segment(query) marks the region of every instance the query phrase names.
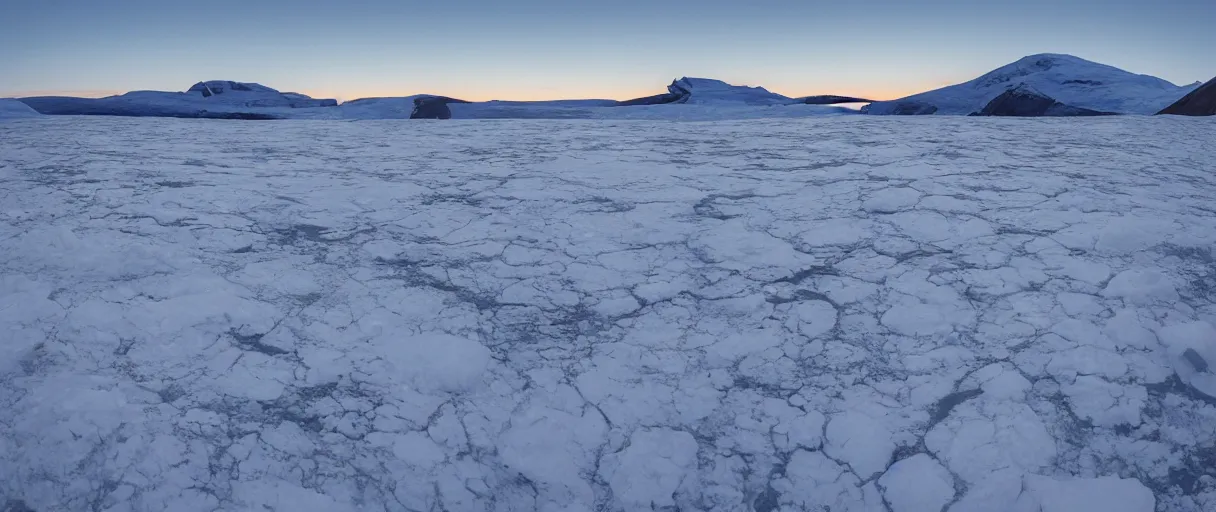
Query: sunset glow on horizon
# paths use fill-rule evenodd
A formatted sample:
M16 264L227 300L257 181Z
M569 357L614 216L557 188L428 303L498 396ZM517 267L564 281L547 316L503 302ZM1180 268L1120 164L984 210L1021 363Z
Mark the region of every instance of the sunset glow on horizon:
M762 0L744 7L727 0L654 4L638 0L572 5L554 0L523 0L507 5L480 0L445 3L311 0L250 2L214 0L203 6L151 0L131 0L114 4L69 0L17 0L0 21L0 43L10 50L0 55L0 97L41 95L106 96L137 90L182 91L201 79L254 82L278 89L345 101L366 97L436 94L471 100L624 99L663 93L670 80L684 76L713 78L737 85L759 86L792 97L831 93L885 100L971 79L1032 53L1065 53L1183 84L1210 79L1216 72L1216 54L1200 50L1216 46L1216 11L1204 0L1167 0L1151 4L1129 0L1025 0L1014 13L1003 5L959 0L934 0L912 4L890 0L869 0L851 3Z

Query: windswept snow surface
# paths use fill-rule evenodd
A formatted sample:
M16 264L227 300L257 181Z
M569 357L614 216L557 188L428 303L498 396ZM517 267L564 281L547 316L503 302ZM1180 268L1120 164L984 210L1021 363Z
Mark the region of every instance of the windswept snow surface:
M1196 512L1216 510L1216 389L1195 358L1216 358L1216 207L1216 125L1207 119L1161 118L1084 119L856 118L700 123L626 121L278 122L93 118L15 120L0 124L0 333L0 501L10 510L572 511L701 510Z
M1024 84L1065 105L1104 112L1151 115L1170 105L1198 87L1198 84L1180 86L1153 76L1137 74L1070 55L1054 54L1030 55L971 81L895 100L873 103L866 109L869 114L892 114L900 103L912 102L937 106L936 114L965 115L982 110L986 104L1004 92Z

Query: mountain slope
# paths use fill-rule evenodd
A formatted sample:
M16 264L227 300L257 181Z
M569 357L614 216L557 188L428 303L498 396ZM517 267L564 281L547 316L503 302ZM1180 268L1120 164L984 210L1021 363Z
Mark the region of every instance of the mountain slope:
M402 119L414 117L464 119L645 119L702 120L804 117L822 115L856 115L856 110L837 107L820 106L819 103L855 99L847 97L813 97L797 100L757 87L735 86L719 80L685 77L672 81L667 93L624 101L595 99L538 101L501 101L469 102L431 95L358 99L344 103L336 109L317 109L333 111L337 119ZM439 98L447 109L440 108L437 102L423 101L429 108L415 112L415 99Z
M20 101L10 98L0 98L0 119L14 119L40 117L39 113Z
M895 100L874 103L862 110L866 113L880 115L896 114L910 110L917 112L931 110L936 114L964 115L982 110L986 104L1006 91L1024 84L1063 104L1096 111L1129 114L1152 114L1187 94L1197 86L1178 86L1160 78L1136 74L1069 55L1053 54L1039 54L1029 56L997 69L971 81ZM918 105L917 109L909 109L907 105Z
M314 99L302 94L281 92L259 84L227 81L208 81L197 83L185 92L147 91L134 91L121 95L102 98L84 98L52 96L23 98L19 100L44 115L95 115L147 117L274 119L300 116L292 115L291 110L336 106L337 102L331 99Z
M1216 78L1213 79L1196 89L1175 103L1158 113L1160 114L1199 116L1209 116L1216 115Z

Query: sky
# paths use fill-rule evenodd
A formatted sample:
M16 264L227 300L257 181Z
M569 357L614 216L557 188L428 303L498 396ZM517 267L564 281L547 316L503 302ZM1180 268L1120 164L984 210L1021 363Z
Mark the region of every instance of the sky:
M441 94L470 100L598 98L623 99L660 93L672 79L684 76L714 78L740 85L758 85L789 96L834 94L891 99L971 79L1023 56L1038 53L1066 53L1182 84L1216 77L1216 0L922 0L624 0L610 1L566 0L3 0L0 4L0 97L52 94L101 96L135 90L184 90L202 79L256 82L282 90L344 100L366 97Z

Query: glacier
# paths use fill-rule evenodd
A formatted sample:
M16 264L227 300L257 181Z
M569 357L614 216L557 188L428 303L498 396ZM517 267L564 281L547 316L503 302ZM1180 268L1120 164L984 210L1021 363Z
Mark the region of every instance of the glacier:
M1102 112L1148 115L1156 113L1198 87L1198 83L1181 87L1157 77L1132 73L1110 66L1063 54L1038 54L1025 57L968 82L893 100L872 103L863 109L866 113L875 115L912 114L967 115L982 110L986 104L1006 91L1025 85L1066 106Z
M604 510L1203 512L1216 509L1216 255L1214 120L1166 116L1057 119L843 117L701 123L635 120L275 121L44 117L0 122L0 332L0 502L7 510L578 511Z

